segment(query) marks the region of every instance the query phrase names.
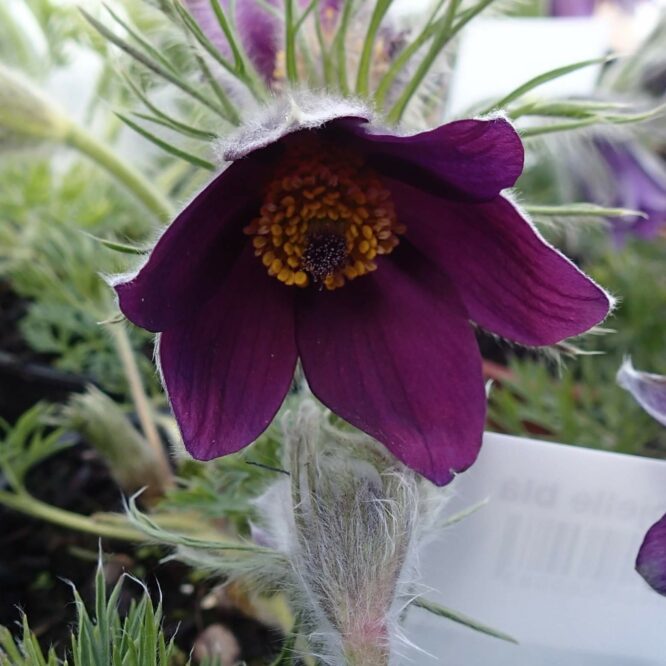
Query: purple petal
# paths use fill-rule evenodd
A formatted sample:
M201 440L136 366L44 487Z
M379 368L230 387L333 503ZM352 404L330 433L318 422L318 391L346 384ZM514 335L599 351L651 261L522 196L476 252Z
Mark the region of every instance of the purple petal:
M546 243L534 228L506 198L499 197L488 203L467 204L439 198L393 180L390 185L399 221L407 225L407 237L443 271L451 277L464 302L471 319L483 327L504 337L526 345L549 345L584 332L604 319L610 308L609 296L565 257Z
M183 0L184 4L190 13L206 36L218 49L222 54L228 57L230 53L229 45L216 17L211 4L211 0Z
M214 297L193 317L165 331L160 337L159 356L163 378L176 419L180 427L186 447L195 458L205 460L235 452L250 443L267 428L276 413L290 387L297 356L294 330L293 291L267 275L263 266L248 247Z
M639 371L635 370L630 359L626 359L620 368L617 375L617 381L620 386L628 391L646 412L660 423L666 427L666 376Z
M467 198L480 201L493 199L501 190L513 186L523 169L524 151L520 138L509 122L501 117L490 120L461 120L443 125L435 129L410 136L401 136L373 133L370 126L361 122L346 122L346 127L361 138L374 166L383 173L436 194Z
M334 98L306 91L292 91L289 96L282 96L276 99L274 103L263 108L261 115L248 124L225 137L220 146L223 158L228 161L238 160L261 148L270 146L286 136L300 131L320 129L328 133L338 126L347 128L346 123L362 120L364 123L371 115L369 109L363 104L355 100ZM331 127L322 127L330 123Z
M613 220L613 234L619 246L629 233L647 239L654 238L666 224L666 173L661 165L636 144L626 143L614 143L604 140L596 140L595 145L601 154L608 167L614 187L614 196L611 205L643 211L648 217L618 218Z
M142 268L133 276L116 278L114 286L118 295L120 308L127 318L135 324L153 332L162 331L188 316L202 306L225 278L247 238L242 234L242 227L259 207L257 197L261 197L261 184L265 175L265 165L257 158L249 158L232 165L210 183L178 216L159 239Z
M666 596L666 514L649 529L640 548L636 562L636 570L655 591Z
M550 15L556 17L582 17L591 16L595 11L597 0L551 0L550 9Z
M464 470L474 462L480 447L485 414L485 398L479 351L464 308L451 284L425 260L404 243L388 258L381 258L377 272L331 292L308 292L297 305L297 344L306 376L314 394L335 413L383 443L399 459L440 486L448 483L455 472Z
M280 47L280 39L282 35L282 22L257 0L244 0L236 3L236 22L245 49L254 66L266 81L271 81L274 77L276 65L276 57ZM268 4L276 7L282 4L279 0L265 0Z
M236 3L236 25L243 47L254 66L267 82L273 79L281 31L280 20L275 16L257 0L241 0ZM185 4L192 15L208 38L226 58L231 58L231 49L212 8L210 0L184 0ZM222 0L223 9L228 10L229 0ZM277 6L277 0L266 0L270 5Z

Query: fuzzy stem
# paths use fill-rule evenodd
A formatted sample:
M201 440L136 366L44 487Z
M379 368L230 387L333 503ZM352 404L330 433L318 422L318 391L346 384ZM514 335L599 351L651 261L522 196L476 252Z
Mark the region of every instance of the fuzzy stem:
M108 328L116 345L117 352L122 364L141 426L144 435L150 447L155 459L157 476L161 481L162 491L173 485L173 475L153 417L152 410L144 388L131 344L125 328L121 325L109 325Z
M390 657L389 651L385 644L379 643L366 642L360 645L356 643L353 644L345 643L344 648L345 663L349 666L388 666Z
M170 203L141 173L122 159L112 150L81 127L72 124L64 142L83 153L112 175L130 191L158 218L162 221L170 220L174 212Z
M35 518L41 519L54 524L74 530L102 537L134 542L143 542L148 541L146 535L130 526L126 526L103 522L91 516L85 516L56 507L52 506L33 497L24 491L14 492L0 491L0 504Z

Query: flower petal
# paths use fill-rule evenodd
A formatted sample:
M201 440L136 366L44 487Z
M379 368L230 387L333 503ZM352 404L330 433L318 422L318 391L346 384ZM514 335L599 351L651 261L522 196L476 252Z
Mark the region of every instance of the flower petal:
M597 4L597 0L551 0L550 7L550 15L556 17L584 17L593 15Z
M358 101L333 97L301 90L277 98L274 103L262 108L259 115L234 132L226 136L219 144L220 153L224 160L231 161L236 160L260 149L274 144L287 135L300 131L318 129L329 123L335 126L343 121L360 120L365 121L372 115L367 107Z
M513 341L528 345L549 345L584 332L604 319L612 305L608 295L564 256L545 242L535 229L506 198L500 196L490 202L473 204L457 202L437 197L395 181L387 182L393 195L399 221L407 225L407 237L444 272L450 276L462 298L471 319L483 327Z
M640 548L636 562L636 570L655 591L666 596L666 514L649 529Z
M294 332L293 291L266 275L264 268L248 247L238 260L232 271L217 293L195 316L165 331L160 337L159 356L164 382L187 449L195 458L205 460L235 452L250 443L267 428L290 388L297 357Z
M464 470L474 462L480 448L486 405L479 351L464 308L451 284L420 255L403 243L390 258L381 258L377 272L331 292L305 292L297 304L297 343L305 373L313 393L335 413L380 441L400 460L439 485L448 484L455 472Z
M605 184L607 190L609 183L613 196L608 202L614 206L643 211L648 217L622 218L614 218L611 224L616 245L621 246L629 233L647 239L654 238L666 224L666 171L659 161L648 151L640 147L637 143L625 142L613 142L597 139L594 143L608 167L610 182ZM600 203L605 203L602 195Z
M524 150L520 138L510 123L501 117L488 120L462 120L449 123L428 131L409 136L373 133L370 126L359 121L346 123L347 128L363 140L373 166L383 173L436 194L482 201L493 199L501 190L513 186L523 170Z
M630 359L625 359L617 374L617 381L620 386L628 391L646 412L660 423L666 427L666 376L639 371L635 370Z
M280 20L257 0L244 0L235 4L236 12L236 25L242 44L251 62L266 81L270 82L274 75L277 53L279 49L280 27ZM211 5L211 0L184 0L186 6L207 37L226 58L231 58L231 50L227 39L219 24ZM229 0L222 0L222 4L228 15ZM269 5L274 6L278 4L276 0L265 0Z
M262 181L265 167L258 159L249 158L231 166L218 176L182 211L165 231L138 272L131 276L118 276L112 283L118 295L120 308L127 318L138 326L154 332L161 331L188 317L206 302L225 278L247 239L242 232L242 227L259 207Z
M210 0L183 0L183 3L191 15L195 20L205 35L222 54L228 56L230 52L228 41L218 22L212 7Z

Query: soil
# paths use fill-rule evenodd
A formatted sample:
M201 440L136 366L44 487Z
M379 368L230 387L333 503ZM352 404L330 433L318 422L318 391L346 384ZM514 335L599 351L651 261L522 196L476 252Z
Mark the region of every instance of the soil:
M77 618L68 580L75 585L86 602L91 602L99 539L24 516L0 507L0 624L19 634L20 611L26 612L32 627L44 648L54 645L61 657L69 647L69 631ZM206 627L219 623L231 630L241 647L241 658L250 664L267 662L279 652L282 638L276 631L259 623L228 603L202 607L201 602L220 581L196 578L187 567L174 561L160 562L165 552L155 548L106 540L102 541L107 581L111 586L125 570L145 582L157 598L162 593L166 636L176 635L176 642L186 655ZM27 307L4 283L0 282L0 418L11 423L39 400L54 402L64 401L73 392L83 390L90 378L62 372L52 367L48 356L35 354L21 338L18 323ZM80 440L75 445L33 469L27 478L27 486L34 496L52 505L82 514L104 511L122 511L121 495L98 454ZM514 350L479 331L478 338L483 356L502 367ZM142 591L140 587L126 583L120 605L125 606ZM0 489L5 482L0 474Z
M32 629L45 649L52 645L62 657L69 647L69 633L77 618L69 581L75 585L86 602L90 603L94 596L93 582L96 569L99 543L97 537L75 532L0 507L0 623L19 636L21 612L27 613ZM177 645L188 655L197 638L208 625L221 624L231 631L241 646L241 658L250 664L270 661L280 650L282 637L277 631L261 624L228 603L202 607L201 602L222 581L195 577L187 567L175 561L161 562L166 552L156 547L142 546L104 539L102 543L107 583L112 586L125 571L147 583L155 601L162 596L167 638L175 634ZM21 339L18 324L27 307L4 283L0 281L0 419L12 423L25 411L42 399L51 402L63 401L74 391L82 391L91 379L55 370L49 363L50 357L36 354ZM75 445L38 465L28 475L26 486L35 497L52 505L82 514L122 510L121 494L99 455L84 442L78 441ZM121 610L142 593L141 587L128 581L121 596ZM0 489L6 487L6 482L0 473Z

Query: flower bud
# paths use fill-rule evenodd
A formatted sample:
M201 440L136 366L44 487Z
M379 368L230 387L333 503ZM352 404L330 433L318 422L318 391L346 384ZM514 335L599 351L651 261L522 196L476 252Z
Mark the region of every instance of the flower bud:
M170 481L160 477L161 466L157 464L153 451L114 401L96 388L91 386L85 393L73 396L63 413L63 418L69 426L82 434L86 439L102 456L116 482L123 491L129 494L133 493L144 487L143 500L150 503L161 497Z
M285 443L289 456L290 480L275 484L257 504L273 546L284 553L292 563L294 604L301 612L301 618L319 657L326 663L372 666L384 666L389 663L392 647L400 638L398 624L399 614L414 590L416 550L442 504L443 493L393 458L387 451L368 436L340 430L330 425L311 400L301 404L296 418L285 427Z
M18 72L0 64L0 149L13 149L33 147L45 141L62 141L67 137L71 123L65 114L58 106Z

